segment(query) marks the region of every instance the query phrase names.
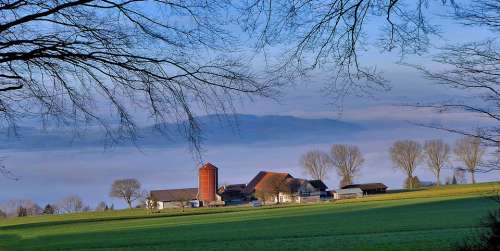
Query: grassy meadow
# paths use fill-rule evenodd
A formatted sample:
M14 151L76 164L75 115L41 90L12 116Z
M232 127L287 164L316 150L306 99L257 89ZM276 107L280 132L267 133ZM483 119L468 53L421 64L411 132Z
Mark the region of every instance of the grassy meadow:
M405 191L356 199L301 205L266 206L261 208L253 208L246 206L191 209L181 212L178 208L152 214L145 210L124 210L109 212L97 212L62 215L29 217L0 220L0 250L154 250L449 250L467 236L475 234L483 229L479 225L480 219L492 209L498 206L493 200L487 198L500 189L499 183L486 183L474 185L456 185L409 192Z

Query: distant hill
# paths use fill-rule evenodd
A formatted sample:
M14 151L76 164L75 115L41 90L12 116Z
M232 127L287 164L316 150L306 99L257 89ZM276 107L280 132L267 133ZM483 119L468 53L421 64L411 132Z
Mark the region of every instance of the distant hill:
M203 133L204 143L212 145L265 143L290 144L295 144L309 142L323 142L344 137L348 135L363 130L360 125L332 119L308 119L289 116L278 116L274 115L260 116L238 114L230 117L224 117L213 115L197 117ZM18 129L19 137L10 136L4 131L0 133L1 149L44 149L74 147L102 147L106 142L104 132L91 130L77 134L70 130L62 129L44 131L29 127L23 127ZM180 145L187 143L182 131L183 124L173 123L166 123L140 128L137 145L148 147L164 147ZM131 142L125 141L114 146L131 146ZM159 128L169 133L167 135L160 133Z

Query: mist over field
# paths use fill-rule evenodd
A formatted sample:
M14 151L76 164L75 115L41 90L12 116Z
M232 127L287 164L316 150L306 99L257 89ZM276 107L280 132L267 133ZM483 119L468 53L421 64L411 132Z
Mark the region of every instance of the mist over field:
M434 138L440 138L451 144L457 139L457 135L413 125L400 118L363 121L341 121L334 119L307 119L290 116L260 116L236 115L238 123L225 122L207 125L205 133L206 140L201 153L201 162L210 162L219 168L219 183L247 183L261 170L288 172L294 176L307 178L300 167L299 159L302 154L313 149L329 151L331 144L353 144L359 146L365 158L361 174L355 182L383 182L391 189L402 188L404 174L392 168L388 150L395 139L413 139L421 141ZM17 181L6 179L0 183L0 200L5 201L11 198L19 198L32 199L41 204L54 202L67 195L74 194L81 196L88 205L95 206L100 200L111 202L118 207L125 207L124 203L117 199L110 199L108 195L111 183L116 179L132 177L140 180L144 190L197 187L197 170L199 161L186 145L178 142L169 145L168 141L148 139L142 147L118 146L107 149L97 144L81 145L77 142L66 145L59 138L50 145L48 141L44 147L32 143L32 147L4 149L0 150L0 155L5 157L5 164L21 179ZM421 164L416 173L422 181L434 181L434 176ZM482 182L500 179L500 173L478 174L477 179ZM332 170L326 183L332 189L338 188L339 179L336 173ZM451 169L445 169L442 175L442 181L451 174ZM41 133L37 135L42 139L51 139L50 135ZM460 164L454 161L455 167ZM17 144L23 141L19 138Z

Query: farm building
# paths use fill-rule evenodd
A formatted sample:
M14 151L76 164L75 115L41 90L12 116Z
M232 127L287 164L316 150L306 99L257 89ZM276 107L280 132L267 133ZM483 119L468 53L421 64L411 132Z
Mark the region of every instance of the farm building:
M159 209L179 207L185 206L189 203L192 204L188 206L193 206L197 203L198 189L196 188L186 188L184 189L157 190L150 191L150 197L155 199L158 205L157 208Z
M363 195L363 191L359 188L348 188L346 189L339 189L335 191L332 191L334 199L340 199L355 198L362 197Z
M282 173L261 171L251 180L243 191L249 200L253 198L257 198L267 203L288 202L302 202L315 200L319 200L326 195L326 185L322 182L317 180L315 181L307 181L309 180L295 178L287 173Z
M218 168L210 163L207 163L199 168L199 187L197 188L174 189L162 190L154 190L150 192L150 197L154 198L158 203L158 209L177 207L184 206L189 202L191 207L206 206L222 203L221 198L217 193L218 179Z
M165 190L154 190L149 193L158 203L158 209L178 207L190 202L192 207L207 206L232 205L246 203L255 199L259 199L267 203L290 202L312 202L321 200L329 196L326 185L320 180L308 180L295 178L288 173L284 173L261 171L247 184L240 184L224 185L218 188L218 168L210 163L206 163L198 169L199 173L198 178L199 184L198 188L175 189Z
M233 184L231 185L225 185L221 186L218 190L218 194L221 198L225 205L229 205L240 204L247 200L246 199L245 195L243 192L246 187L246 184Z
M364 195L374 194L385 193L387 189L387 186L382 183L367 183L363 184L354 184L343 186L342 189L359 188L362 190Z

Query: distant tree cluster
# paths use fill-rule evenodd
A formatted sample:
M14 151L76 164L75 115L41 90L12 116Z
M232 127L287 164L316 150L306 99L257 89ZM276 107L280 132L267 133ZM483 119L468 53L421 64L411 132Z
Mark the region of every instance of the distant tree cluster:
M347 145L337 145L339 144L331 146L330 154L317 150L309 151L302 156L300 161L304 171L313 179L324 180L328 177L328 172L333 168L341 179L340 186L352 184L353 180L360 172L361 167L364 162L364 159L360 150L357 146Z
M54 203L46 204L43 208L31 200L14 199L0 205L0 218L11 217L20 217L45 214L46 215L74 213L94 211L98 212L105 211L110 211L114 210L114 204L109 205L103 201L99 202L93 211L90 206L86 205L81 197L77 195L69 195ZM145 207L151 210L157 209L158 204L157 200L146 196L147 193L141 190L141 183L136 179L121 179L113 182L110 191L110 196L124 200L127 204L129 208L133 208L133 204L136 200L141 202L136 205L141 208ZM184 208L187 204L187 201L183 206Z
M9 217L21 217L39 215L48 215L61 214L81 212L86 212L91 211L90 207L84 204L83 200L79 196L75 195L71 195L66 197L55 203L50 203L46 204L43 208L36 203L31 200L17 199L12 199L3 204L0 205L0 218Z
M451 168L451 154L454 153L456 158L462 165L454 168L454 172L452 177L446 180L445 184L456 184L465 183L465 172L469 172L472 183L476 183L475 175L484 161L484 157L486 150L486 146L482 143L481 138L470 136L465 136L455 142L453 149L442 140L438 139L431 140L427 140L422 144L414 140L399 140L393 143L389 151L394 168L400 170L405 174L404 187L410 189L414 189L420 187L421 183L419 179L415 174L416 169L424 162L426 167L435 175L437 187L441 184L441 174L443 169L447 168ZM318 179L322 180L326 179L331 169L334 169L340 179L340 187L347 185L352 184L355 178L360 174L364 159L360 150L357 146L347 145L333 145L330 150L330 154L317 150L310 151L301 156L300 163L304 171L313 179Z
M418 142L413 140L403 140L401 141L396 141L390 149L391 157L395 167L402 170L406 173L407 177L405 181L405 187L411 189L415 188L419 186L419 179L413 175L415 170L424 160L428 169L433 172L436 178L436 185L441 184L440 174L445 165L450 165L450 147L441 140L426 140L423 146ZM455 183L464 182L465 177L463 175L465 171L470 173L472 184L476 183L475 174L481 163L486 150L484 145L481 144L481 138L470 136L465 136L455 142L453 150L457 159L465 166L456 168L451 181L445 183Z

